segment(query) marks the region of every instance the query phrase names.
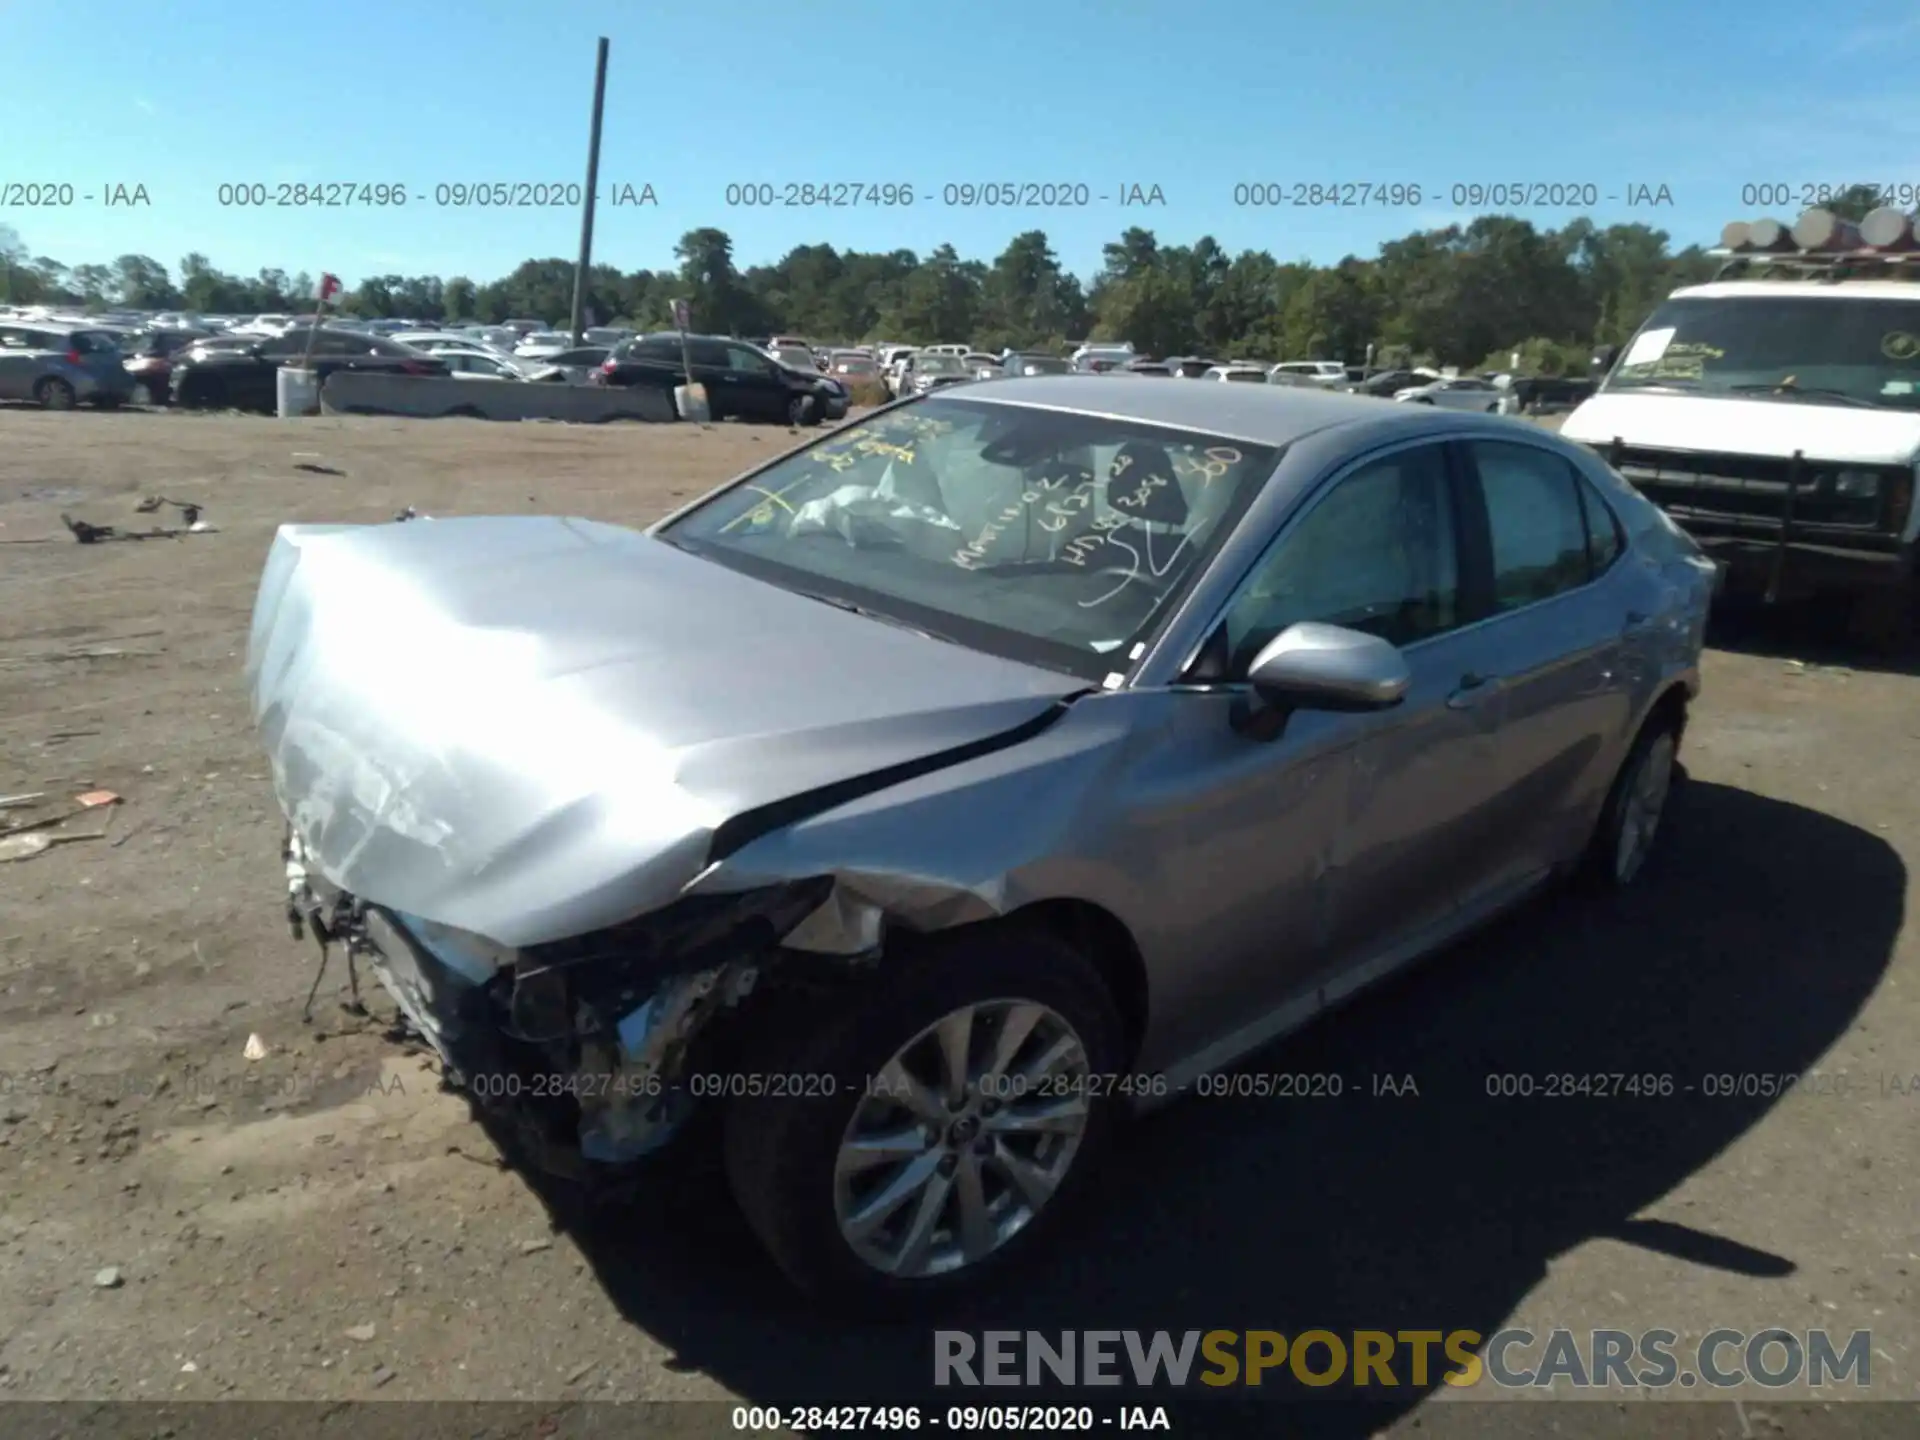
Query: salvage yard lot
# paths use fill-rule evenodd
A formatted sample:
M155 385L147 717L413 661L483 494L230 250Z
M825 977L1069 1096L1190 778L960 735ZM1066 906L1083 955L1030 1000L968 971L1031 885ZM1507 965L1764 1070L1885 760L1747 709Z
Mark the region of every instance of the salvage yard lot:
M276 524L425 514L562 512L640 524L795 441L780 428L556 425L0 411L0 744L0 794L47 792L33 819L96 787L125 798L55 833L106 832L0 868L0 1389L7 1398L721 1398L852 1403L935 1399L927 1328L835 1332L788 1295L704 1170L667 1173L633 1208L596 1218L510 1169L421 1058L383 1038L384 996L368 1021L341 1011L337 959L309 1027L299 1018L315 954L287 936L276 814L249 726L240 670L253 587ZM1808 664L1789 617L1753 624L1707 659L1707 689L1684 748L1693 780L1647 885L1614 906L1557 894L1266 1057L1255 1068L1342 1075L1339 1099L1191 1099L1124 1141L1076 1244L949 1322L976 1329L1533 1328L1872 1330L1876 1398L1920 1399L1920 965L1905 911L1910 866L1920 859L1920 682L1905 663ZM1499 1076L1672 1075L1671 1096L1491 1098ZM213 534L80 547L59 515L133 530L168 519L134 512L147 494L202 506ZM1718 1090L1813 1068L1827 1075L1781 1101ZM1314 1405L1317 1433L1366 1435L1385 1419Z

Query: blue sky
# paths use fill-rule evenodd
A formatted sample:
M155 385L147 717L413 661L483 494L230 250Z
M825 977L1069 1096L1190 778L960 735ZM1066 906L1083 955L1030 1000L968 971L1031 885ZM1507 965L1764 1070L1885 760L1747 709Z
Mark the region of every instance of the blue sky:
M575 253L576 210L436 207L437 184L583 181L595 37L612 40L600 192L651 185L657 205L600 206L595 258L626 269L666 267L679 234L704 224L728 230L742 266L774 259L797 243L924 251L943 241L988 260L1019 230L1044 228L1068 268L1090 275L1104 243L1137 222L1176 242L1210 233L1225 245L1326 262L1486 208L1454 204L1453 185L1513 180L1595 188L1599 221L1650 220L1684 241L1712 242L1751 184L1920 183L1920 120L1910 78L1920 58L1920 7L1873 2L1823 16L1802 0L1621 0L1600 4L1390 0L1355 6L1263 0L965 0L938 6L875 0L792 3L534 5L521 0L344 0L302 11L193 0L4 6L8 113L48 123L10 127L0 159L0 202L19 184L73 185L72 207L0 209L31 251L79 264L139 251L169 264L197 249L227 270L464 274L484 282L528 257ZM246 209L220 205L221 184L397 183L412 197L404 208ZM912 184L911 208L744 208L725 204L728 183ZM1419 185L1420 204L1275 210L1234 204L1236 183ZM1086 208L969 208L941 203L943 186L996 182L1086 185ZM99 198L111 185L145 186L150 206L106 207ZM1632 187L1664 187L1671 205L1629 206ZM1165 203L1122 208L1116 196L1136 184ZM1516 212L1552 226L1579 212L1542 207Z

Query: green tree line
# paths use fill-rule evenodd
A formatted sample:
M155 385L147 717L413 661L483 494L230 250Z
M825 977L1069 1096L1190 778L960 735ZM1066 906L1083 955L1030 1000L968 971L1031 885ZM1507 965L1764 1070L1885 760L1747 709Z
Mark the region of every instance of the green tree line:
M1709 277L1716 263L1696 245L1675 250L1666 232L1639 224L1599 226L1584 217L1552 230L1509 215L1483 215L1472 222L1387 240L1372 259L1351 256L1329 265L1281 261L1264 249L1230 253L1211 236L1178 245L1136 226L1105 247L1102 268L1086 282L1065 270L1043 230L1022 232L992 261L962 258L950 244L924 254L801 245L772 264L739 267L726 231L701 227L682 236L671 267L626 272L604 263L589 271L588 303L599 323L665 327L676 299L689 300L697 329L745 336L789 333L827 341L971 342L983 348L1056 348L1089 338L1131 341L1144 354L1360 361L1371 344L1377 361L1507 367L1510 351L1521 350L1523 370L1549 374L1584 368L1593 345L1622 342L1672 288ZM32 252L0 227L0 301L228 314L310 309L313 277L269 268L249 278L221 271L203 253L188 254L175 271L145 254L125 254L111 264L68 265ZM571 260L529 259L500 280L391 275L367 277L340 299L343 311L360 316L492 323L522 317L565 323L573 295Z

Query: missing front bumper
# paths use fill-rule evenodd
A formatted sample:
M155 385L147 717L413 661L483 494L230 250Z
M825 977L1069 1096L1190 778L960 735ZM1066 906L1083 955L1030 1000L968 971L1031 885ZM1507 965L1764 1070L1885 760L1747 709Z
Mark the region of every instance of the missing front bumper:
M550 969L516 967L512 951L490 960L453 945L438 928L337 890L310 870L296 838L287 845L289 911L296 933L309 932L321 943L323 974L328 949L341 947L352 975L363 962L403 1015L406 1027L437 1052L445 1085L464 1094L496 1137L545 1172L580 1180L605 1178L665 1147L695 1109L684 1070L692 1041L717 1011L736 1005L753 988L757 967L732 961L665 978L630 1002L622 989L624 1014L604 1015Z

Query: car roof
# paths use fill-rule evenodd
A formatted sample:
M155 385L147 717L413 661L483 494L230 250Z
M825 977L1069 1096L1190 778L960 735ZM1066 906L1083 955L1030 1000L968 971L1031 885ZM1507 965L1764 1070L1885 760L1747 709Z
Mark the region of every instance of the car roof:
M1487 417L1458 414L1431 407L1407 407L1360 395L1307 387L1204 385L1161 386L1142 383L1137 375L1076 375L986 380L966 388L968 403L1004 403L1132 420L1277 447L1330 427L1353 425L1378 431L1382 439L1484 425Z

